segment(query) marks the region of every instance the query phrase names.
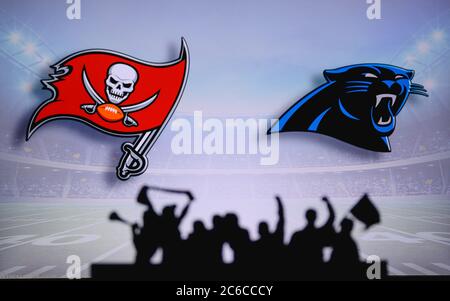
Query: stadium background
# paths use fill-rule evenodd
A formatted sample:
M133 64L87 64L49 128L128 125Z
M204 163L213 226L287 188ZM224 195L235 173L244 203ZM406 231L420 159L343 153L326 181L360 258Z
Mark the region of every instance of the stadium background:
M363 193L368 192L380 208L383 220L382 224L367 231L356 229L363 255L375 254L387 259L391 274L450 275L450 181L449 64L450 6L448 1L382 1L382 20L370 21L365 16L367 5L364 1L288 1L277 3L271 1L219 2L194 1L188 4L181 1L98 1L82 1L82 20L69 21L65 16L66 1L17 1L1 4L0 17L1 90L0 135L0 277L63 277L68 266L66 259L71 253L81 257L84 276L88 276L91 262L132 262L133 251L128 227L106 221L108 212L117 210L131 220L139 220L143 209L133 201L140 186L148 184L191 189L197 198L188 218L182 225L183 236L190 232L192 220L201 219L210 225L212 214L233 211L239 214L241 224L248 228L255 239L257 222L264 219L275 225L274 194L280 194L287 204L287 236L304 223L303 212L307 207L314 206L322 213L321 195L329 195L341 218ZM84 125L68 121L50 123L38 131L28 143L24 141L25 129L32 112L38 104L51 95L41 89L40 80L48 77L49 66L70 53L87 48L109 48L151 61L166 61L177 57L180 36L186 37L191 53L191 70L186 90L174 118L192 118L193 110L201 110L205 118L275 117L292 102L322 81L321 74L323 69L361 62L383 62L417 70L414 82L423 83L430 93L429 99L411 96L399 117L396 131L391 137L392 153L380 154L364 151L326 137L298 133L280 135L280 162L273 166L261 166L256 155L173 155L169 143L174 133L167 127L150 153L150 165L148 173L124 183L115 178L114 170L120 156L120 146L126 139L106 136ZM185 200L155 194L159 207L172 202L181 203Z

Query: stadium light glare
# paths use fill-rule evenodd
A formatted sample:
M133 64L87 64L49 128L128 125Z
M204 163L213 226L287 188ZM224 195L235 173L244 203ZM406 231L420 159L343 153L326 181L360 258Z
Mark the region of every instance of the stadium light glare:
M437 42L440 42L444 40L445 36L445 34L443 30L437 30L433 31L431 35L433 40Z
M430 46L428 42L426 41L421 41L417 44L417 48L420 53L425 54L429 52L430 48Z
M22 38L20 34L21 33L15 32L11 32L9 35L8 40L9 38L9 42L15 45L19 43L20 42Z
M43 56L41 63L42 64L46 66L47 66L51 65L52 61L52 59L48 56Z
M414 55L410 54L406 55L405 59L407 64L413 64L416 59Z
M436 87L436 83L434 79L429 78L429 79L424 80L424 86L425 86L427 90L431 90L435 88Z
M30 42L26 44L25 49L24 49L26 54L31 55L35 53L36 49L36 48L35 44Z
M32 91L32 87L33 87L31 82L23 82L20 87L21 90L26 93L30 93Z

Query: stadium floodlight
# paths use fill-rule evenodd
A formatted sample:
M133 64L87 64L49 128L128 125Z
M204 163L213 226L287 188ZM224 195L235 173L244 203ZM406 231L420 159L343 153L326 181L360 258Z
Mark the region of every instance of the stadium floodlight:
M31 55L35 53L36 49L36 48L35 44L30 42L31 43L27 43L24 50L26 54Z
M51 64L52 62L52 60L50 56L43 56L41 62L39 62L45 66L47 66Z
M415 62L416 58L414 55L410 54L408 54L405 58L405 60L407 64L411 64L411 65Z
M14 44L15 45L16 45L21 41L22 37L20 33L18 32L11 32L9 35L8 39L10 43Z
M417 48L420 53L425 54L429 52L430 48L430 44L426 41L421 41L417 44Z
M444 40L445 36L445 34L443 30L436 30L432 32L431 36L433 41L440 42Z
M20 87L20 90L26 93L30 93L32 90L33 84L30 82L23 82Z
M430 90L434 88L435 88L436 84L435 80L430 78L424 80L424 86L428 89L426 90Z

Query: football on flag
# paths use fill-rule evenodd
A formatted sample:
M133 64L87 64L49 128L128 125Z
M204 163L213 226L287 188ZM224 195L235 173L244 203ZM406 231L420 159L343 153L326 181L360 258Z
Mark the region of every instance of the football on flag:
M100 116L102 118L106 121L111 122L116 122L121 120L124 118L124 114L120 107L111 103L104 103L106 104L99 105L97 109Z

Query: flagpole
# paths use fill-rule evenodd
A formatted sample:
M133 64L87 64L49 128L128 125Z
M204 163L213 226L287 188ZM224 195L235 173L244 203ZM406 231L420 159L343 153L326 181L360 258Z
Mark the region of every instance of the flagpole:
M116 171L117 177L122 180L128 180L132 176L136 176L142 174L147 169L148 161L147 155L156 140L159 129L148 131L138 137L133 143L127 142L122 145L123 154Z
M165 127L175 110L181 98L187 79L189 68L189 51L185 39L181 38L182 45L178 61L186 60L185 72L183 82L174 104L160 127L144 133L137 138L133 144L128 142L127 142L122 145L122 149L124 153L116 170L117 177L123 181L127 180L132 176L136 176L144 173L147 168L148 163L147 154L154 144L162 131Z

